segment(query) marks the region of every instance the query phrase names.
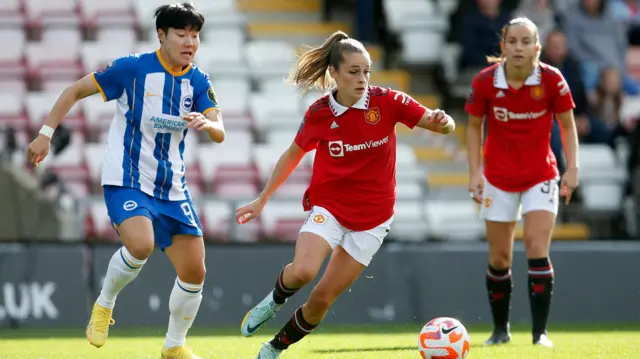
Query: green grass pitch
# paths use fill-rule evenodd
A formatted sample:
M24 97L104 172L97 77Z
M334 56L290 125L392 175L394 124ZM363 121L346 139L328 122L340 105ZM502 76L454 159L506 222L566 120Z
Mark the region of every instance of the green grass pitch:
M549 335L556 346L555 350L531 346L531 338L526 327L514 327L513 332L513 342L505 346L486 348L481 345L489 333L486 327L469 327L472 345L468 359L623 359L640 358L640 324L635 325L575 326L551 327ZM139 330L123 329L116 326L111 328L111 335L106 345L99 349L90 346L84 337L84 327L73 330L0 330L0 359L140 359L159 358L159 351L163 342L163 329L147 328ZM417 335L420 329L420 325L402 326L322 327L286 352L280 358L286 359L421 359L417 349ZM270 340L277 328L266 328L261 335L253 338L242 338L236 329L218 329L194 328L187 343L197 354L206 359L255 359L262 341Z

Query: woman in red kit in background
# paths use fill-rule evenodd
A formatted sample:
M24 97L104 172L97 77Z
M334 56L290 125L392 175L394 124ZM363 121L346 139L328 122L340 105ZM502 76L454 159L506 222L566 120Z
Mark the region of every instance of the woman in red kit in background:
M332 79L338 85L309 107L295 139L278 161L266 186L259 198L236 211L238 224L246 223L259 215L270 197L288 177L308 151L316 150L312 179L303 199L303 209L310 212L300 231L293 261L282 270L273 289L265 299L248 312L242 323L241 331L244 336L253 336L272 318L289 297L315 278L325 259L331 255L326 271L304 305L297 309L292 317L270 342L262 346L258 359L277 359L281 352L313 331L320 323L337 297L356 280L378 250L389 231L393 219L395 199L396 123L402 123L410 128L419 127L446 135L454 130L454 121L441 110L429 110L404 93L369 85L371 59L363 44L341 32L336 32L320 47L313 49L302 55L292 75L292 81L306 89L316 86L325 89L330 88Z
M517 18L506 24L501 33L501 58L488 58L493 64L483 70L474 78L465 109L470 116L467 137L469 158L470 196L481 205L481 216L486 222L486 233L489 244L489 263L486 282L495 328L486 345L501 344L510 341L509 318L512 283L511 275L512 249L517 222L524 216L524 243L529 266L528 275L533 343L548 347L554 346L547 336L546 329L553 287L554 272L549 256L550 241L559 205L559 196L564 196L567 204L578 183L578 142L573 113L574 104L569 87L559 70L538 60L541 48L537 26L525 18ZM558 188L558 171L555 157L550 147L550 139L554 115L560 124L563 134L563 145L567 161L567 169ZM482 125L484 120L487 127L487 135L484 147L484 167L481 171Z

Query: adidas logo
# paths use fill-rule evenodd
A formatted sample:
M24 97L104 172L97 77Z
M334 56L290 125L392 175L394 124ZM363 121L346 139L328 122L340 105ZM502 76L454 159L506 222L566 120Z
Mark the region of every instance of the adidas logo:
M339 127L337 123L334 121L333 121L330 127L330 129L335 129Z
M501 90L497 93L496 98L500 98L505 97L505 95L502 90Z

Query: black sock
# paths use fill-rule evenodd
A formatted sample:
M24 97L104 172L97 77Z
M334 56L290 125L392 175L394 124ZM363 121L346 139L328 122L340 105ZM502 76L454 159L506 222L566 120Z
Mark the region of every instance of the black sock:
M276 349L281 350L285 350L291 345L299 341L304 337L312 332L317 326L309 324L302 316L302 307L299 307L294 313L292 317L283 327L269 343Z
M502 269L496 269L490 266L489 266L487 271L486 280L486 285L495 329L507 331L508 329L510 310L510 302L512 290L512 281L510 268Z
M284 268L280 273L277 280L275 285L275 289L273 293L273 298L276 304L285 304L286 299L294 295L300 288L293 289L285 287L283 279Z
M551 299L553 291L554 273L552 265L548 257L547 258L529 259L529 267L528 274L530 305L533 325L532 332L535 337L546 333L547 320L549 314Z

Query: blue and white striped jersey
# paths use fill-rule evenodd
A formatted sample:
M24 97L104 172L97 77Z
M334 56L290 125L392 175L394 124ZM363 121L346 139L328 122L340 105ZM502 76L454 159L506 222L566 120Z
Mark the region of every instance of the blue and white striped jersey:
M199 112L203 114L218 107L216 96L208 75L194 65L189 66L179 73L171 71L157 52L134 54L115 60L104 69L91 74L102 96L105 101L117 100L117 110L110 127L102 167L102 185L111 185L134 188L156 198L166 200L183 200L189 197L186 181L183 156L187 131L187 122L181 117L191 112Z

